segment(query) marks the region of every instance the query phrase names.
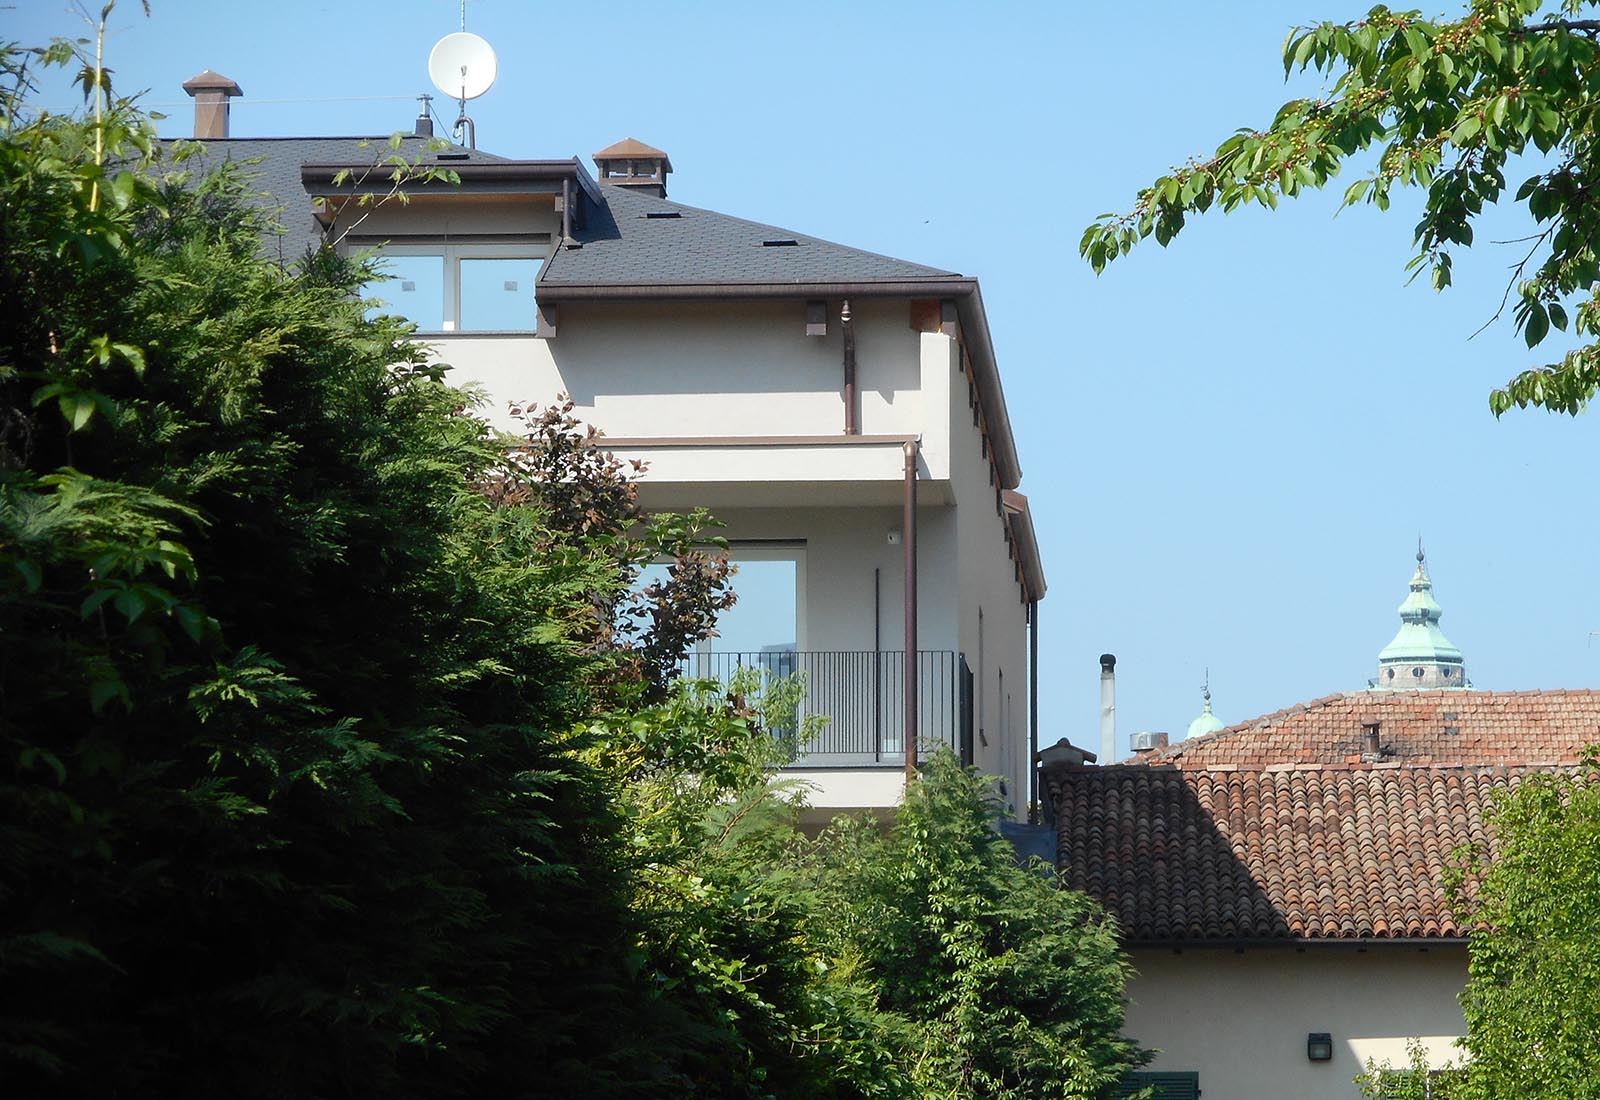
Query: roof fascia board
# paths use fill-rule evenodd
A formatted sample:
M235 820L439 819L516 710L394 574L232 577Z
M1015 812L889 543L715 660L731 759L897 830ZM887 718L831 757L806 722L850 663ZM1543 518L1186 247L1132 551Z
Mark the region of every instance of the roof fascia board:
M1021 496L1010 489L1005 500L1008 522L1021 550L1024 574L1027 579L1029 598L1033 600L1043 599L1047 591L1041 556L1031 515L1031 509L1024 498L1018 503L1012 498Z
M969 277L928 277L928 279L766 283L724 282L615 284L581 284L540 283L537 296L546 301L658 301L787 299L838 296L861 297L957 297L971 292L976 282Z
M459 185L441 180L412 179L404 184L405 188L418 191L436 191L448 188L464 193L489 190L503 192L525 189L528 193L556 193L562 181L577 182L591 198L598 201L598 189L580 163L574 159L554 161L502 161L475 163L424 162L419 168L454 172L460 180ZM342 162L308 162L301 165L301 183L312 196L388 192L394 184L384 163L354 165ZM333 182L340 173L350 173L352 178L341 184ZM375 177L364 183L354 183L363 173Z
M536 296L545 303L571 302L802 299L822 297L947 297L955 300L989 425L1003 489L1016 489L1022 476L978 281L974 278L933 276L925 279L842 282L747 283L729 282L564 285L540 282Z

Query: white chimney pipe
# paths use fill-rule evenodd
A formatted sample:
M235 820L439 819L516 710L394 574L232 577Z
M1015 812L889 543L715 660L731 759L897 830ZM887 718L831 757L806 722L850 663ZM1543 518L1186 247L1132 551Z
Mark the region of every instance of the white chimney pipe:
M1108 653L1100 656L1101 673L1100 678L1100 735L1101 745L1099 760L1104 764L1112 764L1116 758L1116 719L1115 656Z

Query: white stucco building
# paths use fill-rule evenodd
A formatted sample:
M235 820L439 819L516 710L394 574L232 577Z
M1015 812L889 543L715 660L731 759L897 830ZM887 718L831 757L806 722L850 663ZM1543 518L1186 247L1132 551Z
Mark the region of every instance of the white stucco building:
M328 240L347 250L378 249L395 278L375 288L456 371L451 380L484 388L492 411L569 396L619 457L646 462L640 498L652 510L710 509L727 527L741 600L689 667L716 676L742 664L807 675L807 710L830 719L796 772L813 784L816 813L890 808L901 796L907 742L948 744L981 769L999 776L1014 814L1026 814L1031 776L1030 633L1045 586L983 302L975 279L681 204L665 197L672 165L665 153L630 139L596 154L594 174L577 160L510 160L460 146L426 152L419 133L401 151L460 180L407 182L408 203L358 204L391 189L386 170L370 170L387 143L364 149L352 138L251 139L228 136L226 104L239 87L209 72L188 82L208 160L254 161L266 192L283 205L286 255Z

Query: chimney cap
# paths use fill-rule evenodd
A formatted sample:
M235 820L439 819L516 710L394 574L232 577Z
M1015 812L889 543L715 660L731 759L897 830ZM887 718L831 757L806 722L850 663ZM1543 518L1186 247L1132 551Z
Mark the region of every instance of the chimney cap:
M1132 751L1136 754L1143 754L1167 748L1169 744L1169 735L1165 732L1142 731L1132 735L1130 743Z
M236 82L211 70L207 69L183 83L181 88L192 97L201 92L214 91L230 96L243 96L243 91Z
M631 137L627 137L593 154L592 158L602 170L606 161L657 159L662 162L661 169L663 173L669 173L673 171L670 159L665 152Z
M1099 657L1100 664L1103 671L1113 671L1116 663L1116 658L1113 654L1105 653Z

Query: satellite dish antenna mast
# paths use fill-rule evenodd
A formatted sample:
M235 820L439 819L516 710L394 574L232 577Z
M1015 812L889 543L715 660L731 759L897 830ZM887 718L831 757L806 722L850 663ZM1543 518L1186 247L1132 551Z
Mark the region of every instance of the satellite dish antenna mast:
M452 129L456 142L475 149L475 123L466 113L466 101L482 96L494 83L497 73L497 57L486 39L465 30L465 0L461 2L462 30L445 36L436 43L429 56L428 65L430 79L441 92L458 100L458 117Z

